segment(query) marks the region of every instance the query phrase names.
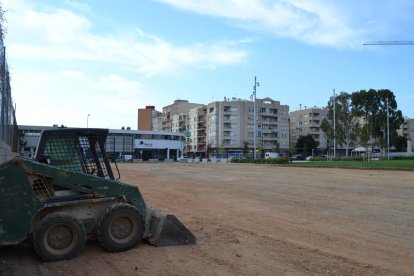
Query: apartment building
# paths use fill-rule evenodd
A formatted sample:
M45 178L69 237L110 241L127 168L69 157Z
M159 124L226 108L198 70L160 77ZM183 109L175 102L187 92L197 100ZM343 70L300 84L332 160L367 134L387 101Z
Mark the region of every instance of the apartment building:
M160 113L155 110L155 106L146 106L145 109L138 109L138 122L137 129L140 130L147 130L149 131L153 129L153 118L157 115L155 114Z
M407 122L407 151L412 152L414 152L414 119L408 119Z
M161 125L162 131L172 131L173 127L173 116L176 115L180 115L187 116L190 109L191 109L199 106L203 104L191 103L190 103L186 100L175 100L173 104L163 107L161 116ZM175 123L178 123L180 119L186 120L188 118L186 117L175 118ZM188 125L188 122L182 121L181 124L182 127ZM179 126L174 126L174 128L179 128ZM182 130L186 130L188 129L184 129Z
M206 143L216 152L224 149L229 155L241 154L246 141L250 150L250 155L253 156L254 141L256 136L257 149L262 148L264 153L278 150L283 152L288 150L289 144L288 116L290 108L286 105L281 105L279 101L276 101L270 98L256 99L256 103L247 100L237 99L231 99L224 98L224 101L211 102L207 107ZM256 127L254 117L254 108L256 105Z
M414 152L414 119L404 118L404 123L403 123L398 131L398 135L401 136L406 137L407 139L407 152Z
M188 117L189 117L188 132L188 139L188 150L192 156L196 156L207 157L206 128L206 121L207 107L204 105L189 110Z
M319 143L318 150L325 150L327 147L327 138L325 134L320 127L323 120L327 115L327 111L326 109L314 107L310 108L305 108L300 110L294 111L289 113L290 125L290 146L293 147L295 146L300 136L305 136L310 135Z

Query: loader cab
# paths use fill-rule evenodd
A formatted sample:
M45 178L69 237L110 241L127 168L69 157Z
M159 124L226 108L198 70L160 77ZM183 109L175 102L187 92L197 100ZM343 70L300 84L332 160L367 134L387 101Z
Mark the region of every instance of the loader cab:
M108 129L60 128L58 129L44 130L41 134L37 149L35 155L34 160L38 162L46 163L53 166L77 172L82 172L87 174L94 175L104 178L115 180L113 172L105 150L105 144L108 133Z

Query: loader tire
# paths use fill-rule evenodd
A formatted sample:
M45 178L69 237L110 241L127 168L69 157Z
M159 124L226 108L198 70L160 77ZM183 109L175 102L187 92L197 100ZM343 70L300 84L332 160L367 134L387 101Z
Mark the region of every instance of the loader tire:
M85 229L81 221L66 213L59 212L50 214L45 217L34 227L33 236L33 243L34 249L39 257L44 261L52 261L67 260L78 256L82 250L83 250L86 238Z
M118 203L106 209L106 211L98 221L98 225L97 236L100 242L105 249L110 252L119 252L129 250L142 242L144 231L144 222L139 210L130 204L122 203Z

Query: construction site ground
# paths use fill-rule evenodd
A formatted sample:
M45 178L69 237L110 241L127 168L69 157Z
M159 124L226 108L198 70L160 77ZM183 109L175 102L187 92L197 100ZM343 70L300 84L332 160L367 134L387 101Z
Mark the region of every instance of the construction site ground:
M66 261L46 263L38 260L29 241L17 246L0 248L0 275L7 275L380 275L414 275L414 173L406 171L282 167L278 166L222 163L135 163L120 165L122 181L138 185L147 204L177 216L197 236L197 245L158 248L144 243L127 252L115 253L105 252L96 240L89 240L79 257Z

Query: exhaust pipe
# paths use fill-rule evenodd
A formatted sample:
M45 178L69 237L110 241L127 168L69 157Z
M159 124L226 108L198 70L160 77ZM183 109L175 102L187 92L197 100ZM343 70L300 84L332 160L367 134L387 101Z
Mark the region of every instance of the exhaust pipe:
M167 246L188 245L196 243L196 238L187 227L178 220L174 215L162 213L162 212L156 209L148 208L147 211L147 226L145 237L148 243L160 247Z

